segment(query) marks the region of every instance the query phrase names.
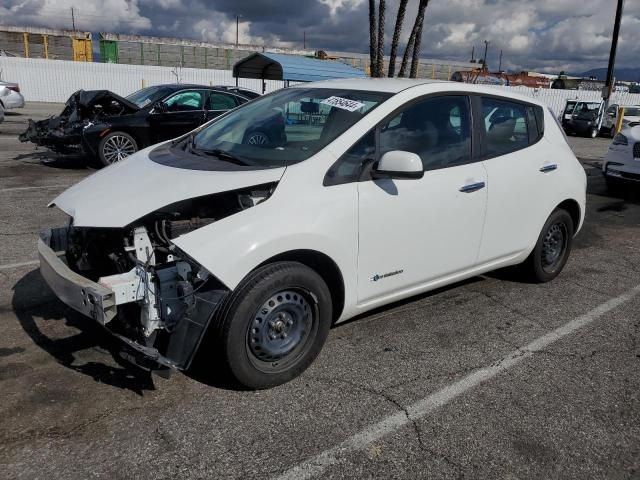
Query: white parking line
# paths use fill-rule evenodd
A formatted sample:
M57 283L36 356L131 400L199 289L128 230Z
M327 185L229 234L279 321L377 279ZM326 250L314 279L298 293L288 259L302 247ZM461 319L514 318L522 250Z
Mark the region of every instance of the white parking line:
M66 188L70 186L70 184L58 184L56 185L37 186L25 187L14 187L10 188L0 189L0 193L6 192L17 191L27 190L40 189L63 188Z
M39 265L39 260L34 260L32 261L21 262L17 263L0 265L0 270L8 270L18 268L25 266Z
M336 446L326 450L314 457L289 469L276 479L281 480L297 480L308 479L319 475L349 453L361 450L371 443L405 426L415 420L423 417L480 384L515 366L535 353L540 351L566 336L593 322L608 312L628 301L640 293L640 284L619 296L611 299L585 314L542 336L514 351L495 363L472 373L458 381L412 404L404 411L393 414L355 434Z

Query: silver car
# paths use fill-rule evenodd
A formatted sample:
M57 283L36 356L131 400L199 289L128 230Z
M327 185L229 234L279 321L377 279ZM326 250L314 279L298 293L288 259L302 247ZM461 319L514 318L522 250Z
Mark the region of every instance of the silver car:
M0 106L2 106L4 110L7 110L17 108L23 108L25 105L25 101L23 95L21 94L19 85L15 83L0 81Z

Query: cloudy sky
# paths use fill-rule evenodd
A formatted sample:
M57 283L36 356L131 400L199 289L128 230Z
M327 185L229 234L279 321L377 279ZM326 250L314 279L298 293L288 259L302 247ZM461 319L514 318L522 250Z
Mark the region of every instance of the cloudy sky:
M240 15L240 41L248 43L301 47L305 30L309 48L361 52L368 52L368 2L363 0L16 0L0 0L0 23L7 24L71 28L71 6L75 7L76 27L83 30L179 37L200 40L235 42L235 16ZM422 57L469 60L472 45L476 45L476 53L481 52L485 38L491 42L488 62L490 67L497 68L499 49L504 50L504 67L512 69L533 69L555 73L561 70L576 72L606 66L616 2L612 0L431 0L427 11L422 46ZM621 32L617 67L640 67L640 0L627 0ZM392 33L398 0L387 0L387 45ZM409 33L419 0L410 0L403 34L403 43Z

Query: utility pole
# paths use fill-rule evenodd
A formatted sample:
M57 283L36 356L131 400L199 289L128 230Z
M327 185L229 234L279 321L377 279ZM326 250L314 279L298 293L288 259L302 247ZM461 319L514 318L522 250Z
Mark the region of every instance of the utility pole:
M471 61L472 63L475 62L475 45L473 45L472 48L471 57Z
M502 65L503 50L501 48L500 52L499 63L499 67L498 72L502 72L501 64Z
M72 28L75 33L76 30L75 24L74 11L74 7L71 7L72 24Z
M610 53L605 86L602 93L603 98L606 103L605 108L607 107L614 87L614 71L617 48L619 34L622 14L624 5L624 0L618 0L614 26Z
M307 50L306 49L306 31L303 31L303 49Z
M483 67L486 68L486 62L487 58L488 46L490 43L489 41L485 40L484 41L485 47L483 61Z
M236 49L238 48L239 42L239 15L236 15Z

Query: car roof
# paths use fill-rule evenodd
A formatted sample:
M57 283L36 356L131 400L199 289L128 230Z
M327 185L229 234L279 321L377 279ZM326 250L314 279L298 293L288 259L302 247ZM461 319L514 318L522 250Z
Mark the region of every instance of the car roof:
M356 90L362 90L393 93L397 93L408 88L426 84L437 83L446 83L442 80L418 79L394 78L348 78L346 79L339 79L297 84L291 88L307 88L305 87L318 88L347 89Z
M154 85L147 88L154 88L152 87L161 88L170 88L174 90L178 90L194 88L221 91L226 91L226 87L222 86L214 86L195 84L182 83L178 84L164 84ZM236 88L235 86L231 87L231 86L227 88Z
M450 91L455 92L474 93L502 97L541 106L547 108L545 104L539 100L529 96L517 93L507 88L442 80L422 79L390 78L350 78L297 84L291 88L322 88L375 91L394 94L414 88L428 86L433 93Z

